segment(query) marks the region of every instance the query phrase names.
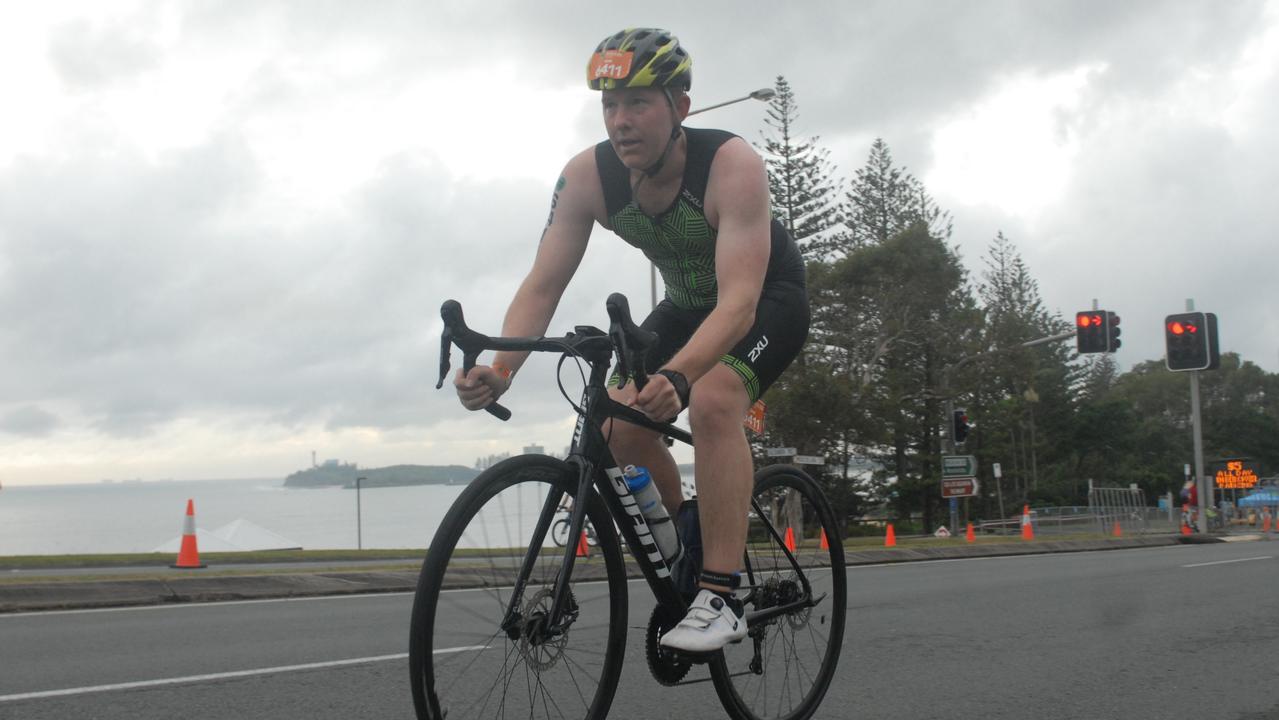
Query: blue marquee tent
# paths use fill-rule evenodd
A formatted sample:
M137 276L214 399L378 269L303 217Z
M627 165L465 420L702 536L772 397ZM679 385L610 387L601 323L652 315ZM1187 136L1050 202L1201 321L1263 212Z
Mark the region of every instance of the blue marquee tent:
M1273 488L1266 488L1239 499L1238 506L1243 507L1279 506L1279 489Z

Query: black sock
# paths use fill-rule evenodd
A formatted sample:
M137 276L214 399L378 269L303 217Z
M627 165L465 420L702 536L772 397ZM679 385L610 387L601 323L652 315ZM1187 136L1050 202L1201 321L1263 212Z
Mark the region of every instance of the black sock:
M720 573L703 568L701 575L702 587L712 592L721 598L740 619L744 614L744 607L742 602L734 596L733 592L740 584L740 574L735 572L730 574ZM710 584L730 587L729 591L705 587L705 584Z

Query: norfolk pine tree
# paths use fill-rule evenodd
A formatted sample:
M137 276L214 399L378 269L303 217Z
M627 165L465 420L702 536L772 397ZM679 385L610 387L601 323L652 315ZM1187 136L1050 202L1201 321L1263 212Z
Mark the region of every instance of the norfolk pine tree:
M799 117L798 108L792 89L786 79L779 75L775 83L776 96L769 102L768 117L764 123L773 131L768 134L763 133L765 160L772 200L774 216L785 226L807 257L820 257L837 242L842 231L843 211L840 194L842 183L835 175L828 151L818 146L818 137L806 140L796 134L795 124Z

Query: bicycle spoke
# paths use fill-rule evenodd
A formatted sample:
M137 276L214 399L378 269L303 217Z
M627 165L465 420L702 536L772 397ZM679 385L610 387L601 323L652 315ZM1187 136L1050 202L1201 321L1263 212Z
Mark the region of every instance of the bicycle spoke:
M749 521L745 563L749 571L748 612L772 616L751 626L750 643L725 648L723 662L711 666L719 697L732 716L746 720L809 717L816 710L830 682L842 637L844 584L842 549L836 542L826 551L819 547L820 536L839 537L831 522L831 515L814 482L798 471L786 467L767 470L756 486L754 510ZM805 605L816 596L824 599L818 605ZM794 550L782 545L793 539ZM777 608L793 608L776 615Z
M540 456L523 456L497 465L473 481L446 518L423 568L423 581L414 605L414 622L423 639L410 645L410 665L415 668L414 695L419 717L432 719L425 684L429 680L450 720L499 717L584 718L608 706L620 672L625 629L625 569L614 534L608 534L599 555L574 564L586 570L579 577L576 571L568 584L563 617L549 618L566 550L549 547L550 537L533 540L553 488L577 488L565 463ZM437 660L424 648L467 647L479 644L490 646L470 657ZM447 577L450 583L476 584L476 590L440 593ZM586 513L606 517L602 503L591 495ZM518 595L512 595L521 576L523 584ZM602 568L604 584L586 578L599 577Z

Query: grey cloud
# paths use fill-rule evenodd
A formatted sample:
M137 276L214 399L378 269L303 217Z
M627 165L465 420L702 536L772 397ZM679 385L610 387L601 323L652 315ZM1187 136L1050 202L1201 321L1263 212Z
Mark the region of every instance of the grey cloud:
M637 20L628 6L498 2L481 11L464 4L393 2L368 7L332 2L194 3L181 6L181 43L207 50L243 37L275 44L251 81L227 97L213 137L154 159L91 126L48 157L20 156L0 169L0 350L8 360L0 394L15 409L0 422L51 433L67 421L41 408L72 406L109 436L142 436L172 418L256 418L287 427L367 427L413 434L461 417L449 388L435 392L440 301L460 299L476 329L497 333L508 301L534 255L558 166L546 168L544 181L460 182L427 153L409 149L386 159L376 176L341 202L290 228L250 208L260 186L258 161L235 128L265 112L294 112L318 92L337 93L370 82L393 88L441 67L463 72L480 61L501 60L492 92L509 82L551 88L580 86L585 57L600 37ZM954 208L957 241L976 280L988 242L1002 229L1018 244L1051 307L1069 313L1095 296L1124 314L1124 364L1159 356L1156 320L1190 296L1221 315L1228 348L1272 366L1279 300L1267 273L1274 250L1265 230L1279 221L1271 201L1279 181L1274 165L1279 89L1274 78L1256 93L1253 130L1239 137L1191 119L1154 117L1107 127L1101 120L1160 98L1192 68L1216 70L1234 61L1257 26L1260 3L948 2L777 5L755 2L657 3L643 23L666 24L688 44L695 58L694 104L725 100L786 74L800 101L803 135L819 135L846 151L833 160L847 177L864 163L870 139L884 136L899 163L922 179L931 165L930 132L940 119L971 106L1011 73L1058 73L1088 62L1108 62L1109 70L1091 85L1073 129L1088 138L1059 211L1026 223L989 208ZM135 32L123 22L63 26L49 42L62 82L74 89L106 87L138 77L162 61L144 18ZM648 275L640 255L599 229L549 331L557 335L580 323L603 323L602 300L613 289L629 293L635 308L647 307ZM548 358L526 366L510 398L518 422L550 422L567 414ZM375 50L383 62L361 73L345 75L312 64L314 50L332 45ZM700 118L756 141L764 111L747 102ZM597 106L583 88L583 105L568 119L584 146L603 137ZM520 123L520 110L511 114L510 133L528 133ZM439 112L467 111L442 97ZM577 372L563 373L573 395Z
M162 57L162 51L157 42L147 34L149 13L140 13L131 17L105 22L75 20L64 24L51 31L48 41L48 54L50 61L62 82L73 89L90 89L125 80L157 67Z
M0 431L16 435L38 437L48 436L62 424L60 418L52 413L36 405L25 405L6 412L0 416Z
M427 336L443 298L457 297L494 332L512 289L507 262L531 263L550 188L527 182L457 182L428 155L407 153L386 160L382 172L347 201L302 228L288 229L245 217L237 199L256 184L256 168L246 149L233 137L221 136L155 164L132 154L82 155L77 164L22 163L0 177L0 251L8 267L0 292L0 306L13 321L0 340L7 357L20 358L0 382L7 397L69 400L76 403L102 433L136 437L177 416L225 413L259 414L286 425L326 422L332 427L420 425L438 357L438 338Z

